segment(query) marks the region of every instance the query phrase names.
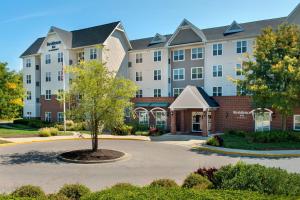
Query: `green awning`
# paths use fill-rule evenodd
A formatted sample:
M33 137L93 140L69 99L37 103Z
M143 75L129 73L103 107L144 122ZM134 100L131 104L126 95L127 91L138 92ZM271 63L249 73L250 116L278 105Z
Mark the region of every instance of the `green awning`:
M169 105L169 103L167 102L136 102L135 105L135 107L168 107Z

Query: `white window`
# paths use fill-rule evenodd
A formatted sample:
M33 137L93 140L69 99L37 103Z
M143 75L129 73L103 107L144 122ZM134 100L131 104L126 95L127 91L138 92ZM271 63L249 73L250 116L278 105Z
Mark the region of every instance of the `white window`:
M166 112L164 111L156 111L155 114L156 127L164 129L166 128L167 119Z
M59 122L63 122L64 120L64 113L62 112L57 112L57 121Z
M57 100L61 100L62 98L63 93L63 89L58 89L57 96Z
M63 81L63 71L58 71L58 81Z
M222 96L222 87L213 87L213 96Z
M45 100L51 100L51 90L46 90Z
M149 116L147 111L139 111L138 114L139 124L142 125L147 125L148 127L149 121Z
M137 55L136 53L136 63L142 63L143 62L142 53L138 53Z
M219 44L213 44L213 56L215 56L222 55L223 51L223 46L220 42Z
M44 81L49 82L51 81L51 72L46 72L46 80Z
M241 64L236 64L236 76L239 76L244 75L243 68Z
M26 61L26 67L31 67L31 59L26 59L25 63Z
M51 112L45 112L45 121L47 122L51 122Z
M161 60L161 51L154 51L154 62L162 61Z
M93 59L97 59L97 49L96 48L92 48L91 50L90 48L90 59L93 60Z
M83 61L84 61L84 52L82 51L83 52L78 52L77 56L77 60L79 64L80 62Z
M191 53L192 51L191 56L191 58L192 60L201 59L203 58L203 48L192 48Z
M255 131L259 131L260 132L265 131L269 131L270 129L270 122L271 116L270 112L256 112L254 113L255 115Z
M185 78L185 69L183 68L179 68L177 69L173 69L173 80L176 80L174 81L179 80L184 80Z
M161 89L154 89L154 97L161 97Z
M26 114L26 118L30 119L32 116L32 112L27 112Z
M58 54L58 63L62 63L63 61L63 54L64 53L60 52Z
M173 61L183 61L185 56L184 50L174 50L173 53Z
M27 91L27 95L26 98L27 100L31 100L32 99L31 92L32 91Z
M136 81L142 81L142 72L136 72Z
M154 70L154 80L161 80L161 70Z
M31 75L26 75L26 82L27 84L31 84Z
M294 123L294 130L299 131L300 131L300 115L294 115L294 120L293 125Z
M237 41L236 46L236 52L239 53L243 53L247 52L247 41Z
M173 96L176 97L180 95L180 94L183 90L183 88L173 88Z
M50 54L46 54L45 64L46 62L46 64L50 64L51 62L51 58Z
M202 79L203 77L203 67L192 67L191 70L191 79L193 80Z
M222 77L222 65L214 65L213 68L213 77Z
M141 90L137 90L136 93L136 98L142 98L143 96L143 91Z

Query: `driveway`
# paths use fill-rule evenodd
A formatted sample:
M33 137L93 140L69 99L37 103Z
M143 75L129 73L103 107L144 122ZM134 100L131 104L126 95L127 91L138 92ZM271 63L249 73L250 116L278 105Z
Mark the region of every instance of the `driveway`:
M239 161L241 158L224 156L213 154L200 154L191 150L188 146L169 144L165 142L116 140L101 140L99 144L101 148L109 148L123 151L131 155L128 159L113 163L95 164L79 164L65 163L57 160L56 155L61 152L66 151L84 148L90 148L91 145L89 140L69 140L65 141L41 142L26 144L21 144L10 146L0 147L0 192L9 192L22 185L27 184L39 185L48 193L57 191L64 183L81 183L86 185L93 190L97 190L122 182L128 182L139 185L149 184L152 180L160 178L170 178L174 179L181 184L184 178L190 173L194 171L201 166L211 166L218 167ZM279 166L287 169L290 171L299 171L299 167L300 159L281 159L277 160L263 159L243 158L241 159L252 163L260 163L271 166Z

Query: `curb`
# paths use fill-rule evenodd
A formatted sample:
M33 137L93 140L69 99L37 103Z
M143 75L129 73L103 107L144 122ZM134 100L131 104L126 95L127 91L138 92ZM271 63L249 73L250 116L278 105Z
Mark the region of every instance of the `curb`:
M247 153L243 152L239 152L238 149L229 149L232 151L228 151L220 149L211 148L207 146L202 146L198 147L192 148L201 151L209 152L214 153L227 155L231 155L247 157L254 157L271 158L281 158L296 157L300 157L300 154L282 154L262 153L250 153L252 152Z

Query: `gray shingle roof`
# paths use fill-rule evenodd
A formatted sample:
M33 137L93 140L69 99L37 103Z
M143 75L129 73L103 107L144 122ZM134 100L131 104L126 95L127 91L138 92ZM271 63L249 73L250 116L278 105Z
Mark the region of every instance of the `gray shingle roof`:
M98 44L102 44L109 36L116 27L120 22L119 21L111 23L83 29L71 31L72 35L72 48L80 47L85 46ZM32 55L37 53L45 38L45 37L36 40L20 57L25 56Z
M166 38L166 42L158 43L154 44L150 44L153 39L153 37L144 38L140 39L132 40L130 42L132 46L132 49L135 50L139 50L143 49L152 48L163 47L166 43L171 37L173 35L169 34L168 35L164 35Z
M219 105L217 101L212 97L209 96L201 87L197 87L198 90L202 96L209 106L215 108L215 107L219 107Z

